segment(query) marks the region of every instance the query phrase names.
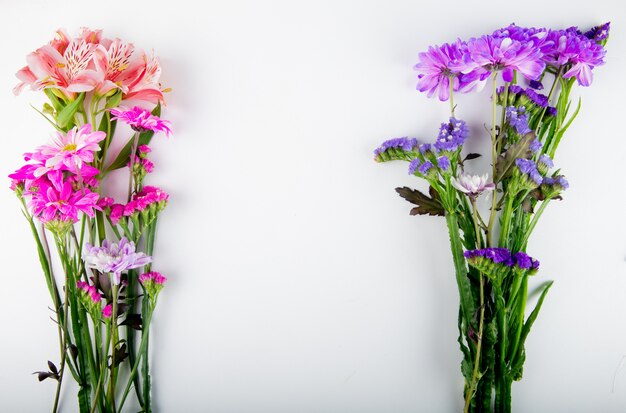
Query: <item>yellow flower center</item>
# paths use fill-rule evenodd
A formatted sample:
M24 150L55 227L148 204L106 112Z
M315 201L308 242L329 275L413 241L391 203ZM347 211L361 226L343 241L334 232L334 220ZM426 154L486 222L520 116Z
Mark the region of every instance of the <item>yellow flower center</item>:
M67 152L74 151L77 149L77 145L74 143L73 143L66 145L63 149L63 151L69 151Z

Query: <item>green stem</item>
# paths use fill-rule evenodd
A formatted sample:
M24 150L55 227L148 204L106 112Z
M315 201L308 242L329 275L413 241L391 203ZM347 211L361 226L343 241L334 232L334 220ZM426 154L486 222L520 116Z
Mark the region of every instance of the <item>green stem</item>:
M112 288L112 304L111 327L111 343L112 351L111 372L111 376L109 384L109 396L113 408L113 412L115 413L115 408L116 372L117 372L115 355L116 351L116 346L118 341L117 326L117 315L118 307L117 303L118 297L118 288L117 284L113 283Z
M455 117L455 108L453 94L454 96L453 83L453 78L449 78L449 95L450 107L451 117Z
M479 280L480 284L479 288L480 308L479 329L478 334L477 345L472 378L470 384L466 397L464 409L464 413L468 413L471 403L471 401L475 393L475 387L477 384L480 362L483 337L484 321L485 308L484 303L484 277L482 273L479 273ZM478 226L478 214L475 199L471 199L476 238L476 246L479 250L481 247L481 243L480 234Z
M122 412L122 408L128 395L131 386L133 382L137 372L138 367L142 358L143 353L145 348L147 348L148 342L149 330L152 314L150 310L147 316L143 323L142 339L140 343L139 354L133 365L129 378L118 409L118 412Z
M492 125L491 132L492 154L492 177L495 182L496 172L497 157L498 155L497 151L496 132L496 117L497 95L496 91L497 81L497 72L494 72L492 79ZM495 222L495 217L497 213L496 200L497 188L493 191L492 198L492 204L486 238L487 247L494 246L492 236L493 230L493 226Z
M520 247L521 250L525 249L525 247L531 234L536 226L539 219L543 213L550 201L550 199L545 199L541 204L539 208L533 217L529 225L528 229L524 235L521 242Z

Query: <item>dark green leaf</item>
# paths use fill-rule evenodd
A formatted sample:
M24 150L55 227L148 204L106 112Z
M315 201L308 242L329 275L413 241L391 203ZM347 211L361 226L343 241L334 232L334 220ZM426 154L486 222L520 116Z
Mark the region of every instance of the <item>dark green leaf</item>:
M63 129L68 130L73 126L73 120L74 116L82 105L85 97L85 93L80 93L77 98L66 106L59 112L57 114L56 121L59 127Z
M53 362L49 361L48 362L48 366L50 371L55 374L58 374L58 372L57 368Z
M468 156L467 154L463 160L463 162L467 161L468 160L472 160L480 157L483 155L476 153L469 153Z
M511 145L506 152L498 157L496 164L496 177L494 180L495 183L499 182L503 179L507 178L512 172L515 166L515 161L519 158L530 158L531 154L530 145L535 138L535 134L531 132L522 137L519 142Z
M438 194L436 199L430 197L416 190L406 187L396 188L396 192L403 198L409 202L418 206L411 210L410 215L418 215L445 216L445 211L441 203L438 198ZM435 192L431 189L430 191L431 195Z
M107 97L105 109L115 108L118 107L122 99L122 92L123 91L119 90L117 92L108 98Z
M141 330L142 328L142 319L141 314L127 314L126 318L125 319L120 325L126 325L136 330Z

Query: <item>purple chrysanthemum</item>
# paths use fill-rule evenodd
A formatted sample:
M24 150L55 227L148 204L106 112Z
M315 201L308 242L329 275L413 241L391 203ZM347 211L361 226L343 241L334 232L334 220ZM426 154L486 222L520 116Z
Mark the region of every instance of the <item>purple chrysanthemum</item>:
M451 152L456 151L459 147L463 145L469 134L469 129L465 121L451 117L448 123L442 123L439 132L437 139L433 146L440 151L447 151Z
M131 126L132 129L138 132L144 132L148 131L159 132L164 132L168 137L171 133L171 124L168 120L163 120L158 117L151 114L148 110L136 106L131 109L126 109L122 108L116 109L111 109L110 112L113 116L110 120L120 120Z
M467 43L467 49L463 62L451 65L455 69L465 73L470 73L478 70L484 80L484 75L499 70L503 70L503 79L508 82L512 82L515 70L528 79L539 79L545 67L545 63L541 60L542 54L534 41L522 41L507 37L487 35L477 38L472 38Z
M543 59L548 65L560 68L567 65L568 70L563 74L563 78L567 78L576 77L580 85L585 86L589 86L593 79L592 70L597 66L604 64L604 58L606 51L603 46L578 33L577 31L571 28L565 30L551 31L548 35L548 41L543 49L544 55Z
M452 69L461 63L466 45L459 40L451 44L444 44L440 46L430 46L427 52L419 53L419 62L413 67L418 73L417 91L426 92L429 98L436 94L441 101L445 101L449 99L451 81L453 91L469 92L476 85L477 77L472 73L461 74L459 70Z
M105 239L100 247L93 246L87 243L83 254L83 259L87 268L95 269L103 273L113 273L112 284L119 284L121 273L130 269L141 267L151 262L151 257L148 256L141 252L135 252L135 244L124 237L118 243L114 243Z

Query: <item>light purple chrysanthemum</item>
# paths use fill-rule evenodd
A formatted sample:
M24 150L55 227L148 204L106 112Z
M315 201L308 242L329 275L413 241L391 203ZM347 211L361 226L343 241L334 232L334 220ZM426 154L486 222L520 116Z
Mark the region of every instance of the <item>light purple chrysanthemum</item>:
M121 273L130 269L141 267L151 262L151 257L148 256L141 252L135 252L135 244L124 237L117 243L112 243L105 239L102 243L102 247L98 247L87 244L83 253L83 259L87 268L95 269L103 273L113 273L112 284L119 284Z
M131 109L120 108L118 109L111 109L110 112L113 116L110 120L120 120L131 126L132 129L139 132L151 131L156 132L164 132L169 137L171 133L171 124L168 120L163 120L156 116L151 114L148 110L136 106Z
M456 178L452 178L452 185L460 191L475 199L480 194L487 191L491 191L495 189L495 184L491 182L487 183L488 175L486 174L482 176L478 175L472 175L463 173Z

